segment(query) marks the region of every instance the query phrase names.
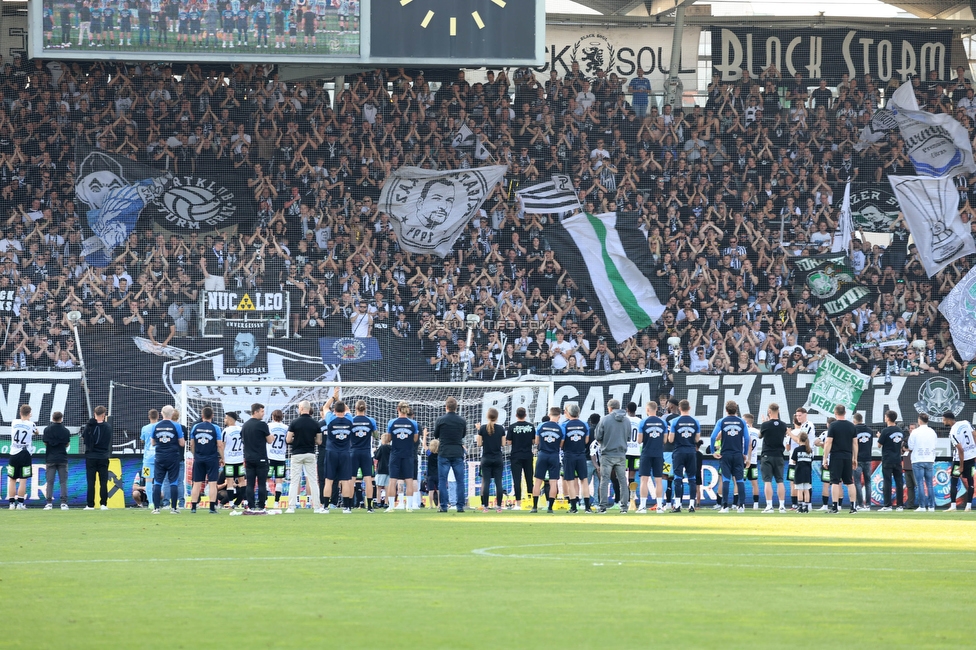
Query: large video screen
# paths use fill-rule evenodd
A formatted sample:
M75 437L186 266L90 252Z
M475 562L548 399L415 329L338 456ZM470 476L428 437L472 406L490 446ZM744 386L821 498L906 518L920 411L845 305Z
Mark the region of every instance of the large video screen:
M258 59L266 62L279 57L291 60L320 58L361 58L361 3L357 0L253 0L150 0L146 1L90 0L44 0L31 5L31 46L35 56L56 56L62 58L108 58L138 60L213 60L246 61Z
M40 0L30 3L30 53L37 58L185 62L326 63L457 65L537 65L544 62L545 0Z

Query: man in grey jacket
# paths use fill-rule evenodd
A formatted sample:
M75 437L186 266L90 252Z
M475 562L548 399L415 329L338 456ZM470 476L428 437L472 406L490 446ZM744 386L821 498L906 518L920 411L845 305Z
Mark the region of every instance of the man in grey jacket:
M601 455L601 497L603 503L598 512L604 514L610 505L609 496L611 477L615 474L621 493L617 497L622 513L627 512L630 497L626 471L626 450L632 424L626 413L621 407L620 400L612 399L607 404L608 414L601 419L596 429L595 438L600 445Z

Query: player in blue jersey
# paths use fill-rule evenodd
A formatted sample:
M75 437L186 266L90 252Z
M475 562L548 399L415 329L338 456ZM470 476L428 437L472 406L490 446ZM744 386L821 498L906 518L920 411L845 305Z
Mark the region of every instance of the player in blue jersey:
M103 31L107 41L110 46L114 46L115 42L115 21L116 9L107 1L102 4L102 15Z
M570 513L577 513L581 494L583 495L585 512L593 512L589 491L587 461L590 430L586 422L579 419L580 409L578 404L569 403L564 410L564 414L567 419L562 423L563 443L563 478L566 495L570 502Z
M188 41L189 29L189 9L184 5L180 5L177 15L177 49L184 48L186 47Z
M256 37L256 47L261 48L263 42L263 48L268 49L268 38L269 14L265 7L264 3L258 3L253 14L254 18L254 25Z
M134 12L129 8L128 3L123 2L120 7L118 12L119 18L119 42L120 48L123 44L131 46L132 17Z
M169 481L171 514L178 514L178 481L185 442L182 426L174 420L179 414L171 405L163 406L162 413L163 419L157 422L153 430L151 442L156 451L155 460L153 491L154 514L159 514L162 501L162 487L164 478Z
M710 442L715 458L720 460L724 502L721 512L726 513L736 506L739 513L744 512L745 487L744 478L744 468L750 464L750 435L746 421L739 416L737 403L730 400L725 405L726 416L717 422L713 430ZM733 487L738 491L733 498ZM735 487L730 484L731 480L735 480Z
M103 22L103 14L102 9L98 4L96 0L91 7L91 20L89 30L90 34L94 36L96 47L103 47L103 41L102 43L103 36L102 30ZM89 37L89 46L92 46L92 39Z
M350 5L349 0L338 0L337 8L339 32L342 33L349 30L349 23Z
M134 479L132 490L132 497L137 507L144 507L148 503L152 503L151 498L153 479L153 471L155 460L155 448L151 443L153 430L159 419L159 413L155 408L148 411L149 423L142 427L140 436L143 446L143 462L141 471Z
M413 510L409 502L415 490L414 465L416 453L416 445L419 440L419 424L407 416L412 412L409 403L402 401L397 406L398 417L388 422L387 431L391 436L391 451L389 463L389 477L390 483L387 490L388 512L395 509L399 481L404 480L406 500L406 510ZM441 495L442 500L448 495Z
M236 27L236 17L235 13L232 9L230 3L226 3L224 8L221 12L221 22L222 32L221 39L223 42L222 47L226 49L228 46L233 49L234 45L233 33Z
M44 40L45 47L51 47L53 44L54 20L54 13L52 7L46 2L42 10L42 17Z
M202 15L202 11L198 5L194 2L190 6L188 13L190 39L193 47L198 47L198 41L202 40L201 33Z
M217 515L217 481L220 471L220 464L223 445L220 428L213 423L213 409L209 406L205 406L201 412L202 421L192 427L189 435L193 462L192 474L193 484L191 494L191 513L196 513L204 482L208 483L209 512Z
M367 512L373 512L374 492L373 478L374 472L372 449L372 444L378 429L376 421L372 418L366 415L367 405L366 400L358 400L356 404L356 414L353 418L351 453L351 471L354 475L358 472L362 474L364 495L367 505Z
M560 411L559 407L551 407L549 413L549 420L541 423L537 429L535 442L538 449L534 478L533 495L533 507L531 512L537 513L539 497L543 482L548 479L549 484L548 505L547 513L552 514L554 505L558 492L558 486L560 474L560 452L562 447L563 437L562 427L559 423Z
M650 400L646 405L646 416L638 426L638 441L641 446L641 451L639 463L640 473L639 497L641 501L636 511L638 513L646 513L649 502L649 482L653 479L654 493L656 501L656 510L659 514L664 512L663 507L664 496L663 489L663 478L664 456L663 446L668 427L664 420L657 415L658 409L658 403Z
M340 487L344 514L351 514L352 499L351 448L353 423L347 412L346 404L340 400L334 406L335 418L330 421L326 428L326 435L329 441L329 454L326 465L326 479L323 502L323 507L328 509L331 498L333 482L338 480Z
M670 430L667 436L667 441L674 444L674 450L672 456L672 467L674 478L674 499L673 508L674 512L681 512L684 488L684 479L687 478L689 485L689 512L695 512L695 497L697 490L697 464L696 451L700 438L701 427L697 419L690 415L691 406L689 401L685 399L680 401L678 406L680 415L672 420Z
M242 7L236 12L236 27L238 35L238 46L246 46L248 43L248 25L250 13L246 8Z
M285 48L285 14L281 5L282 4L277 4L272 15L275 44L275 49L281 49Z

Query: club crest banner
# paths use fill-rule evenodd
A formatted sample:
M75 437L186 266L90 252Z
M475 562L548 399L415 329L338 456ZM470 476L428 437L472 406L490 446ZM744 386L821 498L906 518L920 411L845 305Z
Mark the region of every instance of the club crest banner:
M236 226L244 219L252 219L258 210L242 176L235 173L192 173L176 174L154 168L108 152L88 148L76 147L77 178L74 191L82 208L90 235L84 241L82 255L94 266L105 267L118 253L114 250L124 245L128 236L140 225L179 235L187 235L194 232L204 234Z
M871 182L865 184L853 183L851 194L851 215L856 228L868 232L889 233L898 217L899 209L898 202L889 185Z
M507 167L500 165L457 171L437 171L405 166L392 173L385 183L379 200L380 210L389 215L401 247L412 253L424 255L431 254L444 257L450 252L457 238L471 219L477 214L489 192L504 178Z
M859 304L869 300L873 292L868 288L858 283L850 266L846 254L840 253L797 258L794 263L797 269L805 275L805 283L812 296L829 315L833 316L853 309Z
M939 310L949 323L951 336L956 349L963 360L969 361L976 357L976 266L965 275L940 304ZM967 371L967 380L971 383L976 380L976 376L971 376Z

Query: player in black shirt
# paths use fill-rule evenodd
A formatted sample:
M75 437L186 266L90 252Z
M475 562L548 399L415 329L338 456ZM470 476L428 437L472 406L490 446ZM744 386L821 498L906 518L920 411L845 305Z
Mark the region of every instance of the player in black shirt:
M826 441L824 447L824 456L823 465L831 471L832 494L831 513L837 513L839 505L842 501L843 497L841 482L847 487L851 514L857 512L856 499L853 478L853 471L856 464L856 458L858 446L856 429L853 423L846 420L846 407L842 404L837 404L834 409L835 420L828 428Z
M494 479L496 495L496 510L501 513L504 492L502 487L503 467L502 447L509 443L505 437L505 427L497 423L499 414L496 408L490 408L487 412L488 423L480 426L477 435L477 445L482 449L481 470L482 481L481 490L482 511L487 512L490 494L490 483Z
M779 405L771 402L767 410L767 421L761 425L759 436L763 443L760 461L760 470L765 487L766 506L763 513L773 513L773 480L777 482L780 512L785 512L785 486L782 480L784 459L784 443L787 433L787 424L779 418Z
M526 494L532 489L533 453L532 448L535 436L535 428L533 424L526 421L527 413L525 407L518 407L516 411L517 421L508 428L507 435L507 441L511 448L510 460L511 472L515 498L514 510L521 510L523 476L526 486Z
M268 425L263 420L265 409L264 405L256 403L251 406L250 414L251 418L243 425L241 434L244 450L244 454L246 478L246 498L249 508L255 513L264 513L267 499L267 482L269 465L267 451L267 445L275 441L271 434ZM257 496L255 499L255 482L257 486Z
M901 511L904 507L904 482L902 462L902 451L905 434L900 428L896 426L897 415L895 411L890 410L885 413L885 421L886 427L879 433L878 444L881 448L882 456L883 491L883 506L880 511L891 511L891 488L892 478L894 478L897 498L897 510Z
M874 432L863 421L863 416L859 413L854 413L852 419L855 426L858 449L854 474L855 484L857 488L857 508L870 511L871 497L872 451L874 440Z

